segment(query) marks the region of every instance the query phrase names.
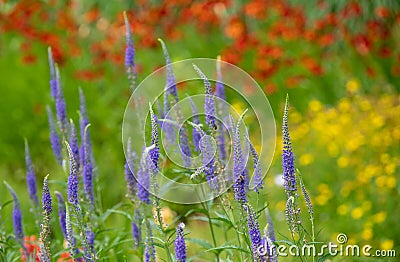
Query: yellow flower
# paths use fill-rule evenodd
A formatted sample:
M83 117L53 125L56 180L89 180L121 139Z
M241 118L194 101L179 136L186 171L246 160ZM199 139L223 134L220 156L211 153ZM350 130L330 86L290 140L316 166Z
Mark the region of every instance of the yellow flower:
M322 195L318 195L315 199L317 204L321 206L325 205L328 201L329 199L326 195L320 194Z
M346 84L346 90L350 93L355 93L359 90L360 86L360 84L358 80L353 78L354 79L350 79Z
M316 100L311 100L309 104L309 106L310 110L314 112L318 112L322 110L322 105L320 101Z
M362 238L367 241L372 239L373 235L373 232L371 228L367 228L363 230L362 233Z
M302 165L304 166L308 165L313 162L314 158L311 154L304 154L300 157L299 161L301 166Z
M381 223L385 221L387 216L386 212L384 211L382 211L378 213L373 216L372 218L375 223Z
M385 187L386 181L386 176L380 176L376 178L375 183L377 186L383 188L381 187Z
M397 184L397 181L395 177L389 176L391 177L387 177L386 182L387 187L390 188L395 188Z
M350 161L348 157L342 156L337 160L338 167L339 166L341 168L345 168L349 166Z
M380 245L380 248L383 250L388 250L393 249L394 243L394 241L392 240L387 239L387 240L382 241Z
M284 201L279 201L278 203L277 201L276 208L278 210L285 210L286 206L286 202Z
M355 219L359 219L363 216L364 212L362 208L360 207L356 207L358 208L354 208L351 213L351 216Z
M332 142L331 141L328 145L328 154L332 157L338 156L336 155L339 153L339 149L336 143Z
M396 164L395 163L391 163L387 165L386 165L384 169L384 171L388 174L392 174L394 173L396 168Z
M345 98L341 100L338 105L339 109L342 113L350 111L351 107L351 105L350 101L346 98Z
M349 209L347 205L345 204L343 204L339 206L338 205L337 212L339 215L345 215L347 214Z

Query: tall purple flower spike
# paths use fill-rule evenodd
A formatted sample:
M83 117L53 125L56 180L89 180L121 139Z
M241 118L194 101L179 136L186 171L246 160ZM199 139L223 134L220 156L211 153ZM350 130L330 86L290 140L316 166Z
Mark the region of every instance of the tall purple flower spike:
M260 230L256 215L254 211L251 207L250 205L246 204L242 206L244 207L244 209L247 214L248 233L250 238L253 257L254 261L259 261L260 255L258 250L262 243Z
M130 24L128 20L126 12L124 12L124 18L126 29L126 40L125 61L125 65L129 83L130 90L132 91L135 89L136 83L135 62L134 63L135 56L135 52L131 29Z
M68 132L68 124L66 107L66 103L64 97L63 91L61 85L60 75L58 67L55 67L56 76L57 90L55 101L56 110L56 114L58 122L60 129L64 136L66 136Z
M248 145L249 143L250 151L252 156L254 173L253 174L253 187L255 192L258 193L261 188L262 190L263 186L262 173L260 159L259 161L259 156L256 150L249 137L247 137Z
M57 198L58 208L58 214L60 227L65 239L67 239L66 220L66 210L65 201L63 196L60 192L56 191L55 193Z
M36 178L29 150L28 142L25 139L25 152L26 172L26 180L28 192L30 199L33 201L34 205L38 205L37 187L36 182Z
M50 175L47 175L44 179L43 185L42 200L42 208L45 215L48 216L52 213L53 209L52 204L52 200L48 184L48 176Z
M69 143L73 154L79 170L80 159L79 154L80 154L79 150L80 151L78 140L77 131L75 125L71 119L70 122L70 126L69 139Z
M78 188L79 184L78 177L78 171L77 164L71 149L68 143L66 142L65 141L67 149L70 162L70 173L68 178L67 189L68 203L69 203L75 206L78 206L79 202L78 201Z
M215 171L215 158L213 154L213 149L211 145L210 138L201 128L200 126L195 124L191 122L189 122L193 127L197 129L201 136L200 142L199 143L199 147L202 154L203 166L201 169L205 174L206 179L211 189L214 190L218 188L218 181L216 180Z
M205 106L206 122L209 126L211 130L216 130L217 128L215 118L216 113L214 97L212 93L212 89L210 81L209 81L205 75L197 66L193 64L193 66L196 71L202 79L204 83L206 96L205 99Z
M90 157L93 165L94 165L93 161L94 161L92 150L92 146L90 136L90 130L86 129L86 128L89 124L89 122L86 104L85 98L82 89L79 89L80 107L79 112L80 116L79 123L81 142L81 146L80 155L81 165L83 166L86 160L85 149L87 146L86 150L91 154L87 157Z
M4 183L10 192L12 196L13 200L13 210L12 217L14 232L15 237L18 242L23 246L24 246L23 242L24 234L22 224L22 215L18 198L13 188L4 181Z
M85 129L83 142L84 150L83 150L85 158L83 164L83 181L84 189L86 197L89 201L93 209L94 207L94 202L93 181L93 171L91 147L90 141L88 130L89 124Z
M142 156L141 157L139 170L137 174L138 184L138 188L137 195L139 199L142 203L150 204L150 192L149 194L150 184L151 160L149 156L149 151L153 146L152 147L144 148L142 152Z
M218 106L218 113L220 117L225 117L226 115L225 105L222 101L227 101L226 100L226 97L225 92L224 85L222 81L221 64L220 56L218 56L217 61L217 81L215 85L215 95L222 100L217 102ZM219 125L217 136L218 149L219 155L220 160L225 161L226 159L225 137L225 130L223 122L220 122Z
M153 171L154 173L158 173L158 162L160 153L159 152L160 150L159 145L158 126L158 121L157 117L154 113L151 103L149 103L150 114L151 126L151 144L154 145L154 148L150 150L149 154L152 161L152 166L154 166Z
M127 148L126 153L127 153L126 157L126 161L124 169L126 184L127 182L127 193L129 197L133 199L136 195L137 191L137 181L135 177L133 172L134 162L131 142L131 138L129 138L127 144Z
M56 126L54 120L53 114L50 107L48 106L45 108L47 109L49 126L50 132L50 141L54 156L55 156L57 162L61 167L62 163L62 158L61 151L62 151L61 147L61 143L59 135L56 129Z
M291 141L289 132L288 123L288 112L289 102L289 98L287 95L285 106L283 118L282 130L283 136L283 145L282 162L283 172L284 186L287 193L289 195L294 191L296 191L296 182L294 162L294 155L292 151Z
M167 78L166 85L165 89L166 93L172 95L176 103L178 100L178 96L176 82L172 67L171 66L171 60L167 49L165 44L162 39L158 39L158 40L161 44L164 54L166 60L166 64ZM164 110L164 114L166 115L166 113Z
M180 222L176 230L176 236L174 244L175 246L175 253L176 261L179 262L185 262L186 260L187 255L186 252L186 248L184 236L184 232L185 224Z
M58 86L56 74L55 64L54 61L51 48L49 46L48 51L48 57L50 72L50 89L53 99L56 99Z
M200 120L198 110L195 104L191 98L190 97L186 98L189 99L191 107L192 113L192 122L197 125L201 124L200 123ZM201 137L201 135L197 128L193 127L192 130L192 137L195 151L198 152L200 148L199 149L199 144Z
M244 160L242 150L241 138L240 133L240 123L246 111L241 115L236 126L232 117L230 117L231 127L232 125L233 143L233 172L234 186L233 184L235 198L237 201L245 203L247 202L247 198L246 194L247 188L247 180Z

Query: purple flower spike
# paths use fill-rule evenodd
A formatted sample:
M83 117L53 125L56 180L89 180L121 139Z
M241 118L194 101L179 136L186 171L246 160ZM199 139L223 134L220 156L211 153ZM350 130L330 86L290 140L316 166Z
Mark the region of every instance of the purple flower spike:
M57 92L58 86L57 80L56 73L55 65L51 49L49 46L48 51L48 56L50 71L50 86L51 94L54 99L56 99Z
M249 137L247 137L247 141L248 141L252 157L253 161L254 174L253 177L253 184L254 190L257 194L259 191L259 190L263 188L262 172L261 167L261 163L260 163L258 154L256 150Z
M148 151L152 149L150 147L148 148L144 148L142 154L141 160L140 163L140 167L137 175L138 181L138 188L137 195L140 201L147 204L150 204L150 195L149 191L150 187L150 175L151 167L150 169L151 160L149 156L149 152Z
M10 192L12 196L13 200L13 211L12 216L14 232L16 240L22 245L23 245L23 241L24 235L22 224L22 215L18 198L15 192L12 187L5 182L4 183Z
M199 131L194 127L193 127L192 131L192 135L194 146L195 151L198 152L199 150L199 144L201 137L201 135ZM190 100L192 112L192 122L197 125L201 124L200 123L200 119L198 114L198 110L196 106L191 98L189 98Z
M85 128L89 125L89 122L86 105L85 98L82 90L80 89L79 88L80 106L79 112L80 116L79 123L81 142L82 142L81 147L80 155L81 161L81 165L83 166L85 162L86 157L85 152L85 147L87 147L86 151L91 152L89 156L93 162L92 147L90 136L90 131Z
M90 141L88 130L89 125L88 125L85 130L84 135L84 139L83 141L85 160L83 164L83 181L84 189L86 196L86 197L89 201L93 209L94 205L94 201L93 182L93 171L91 147L90 143L87 141Z
M140 241L140 229L136 223L134 222L132 222L132 234L134 241L135 249L137 249L139 245Z
M134 171L131 167L133 168L133 164L134 158L133 160L134 155L132 151L131 140L129 137L127 144L127 148L126 153L127 151L126 161L124 169L125 177L127 185L127 192L128 196L132 198L136 196L137 190L137 181L133 173Z
M242 152L242 148L240 136L240 123L245 113L243 113L235 127L232 117L231 116L231 120L233 139L233 170L234 186L233 184L235 199L240 202L246 203L247 201L246 193L247 189L247 182L246 184L247 179L246 174L245 165Z
M58 207L58 214L60 227L63 234L65 239L67 239L66 220L66 211L65 202L64 198L60 192L56 191L55 193L57 197Z
M210 82L202 71L195 65L193 65L194 68L199 75L203 80L205 88L205 95L206 93L205 102L205 106L206 122L209 126L211 130L216 130L217 128L215 118L216 113L214 97L213 97L211 84Z
M154 148L150 150L149 154L152 161L152 166L155 168L152 168L154 173L158 173L158 167L159 153L160 149L159 146L158 127L158 121L157 117L154 113L154 112L150 103L149 104L150 111L151 129L151 143L154 147Z
M36 178L29 150L28 142L26 140L25 143L25 152L26 172L26 178L28 193L30 198L36 206L38 204L38 200L36 182Z
M288 115L289 99L287 95L285 106L283 118L282 130L283 136L283 147L282 162L283 172L284 186L286 191L289 196L292 191L296 191L296 182L294 162L294 155L292 151L291 143L288 125Z
M49 216L52 212L53 211L52 204L52 200L48 184L48 176L50 175L47 175L44 179L43 185L42 200L42 205L43 211L46 216Z
M54 120L53 114L49 106L47 106L46 109L47 109L49 126L50 130L50 139L51 145L53 152L58 164L61 166L62 165L61 146L60 138L58 132L57 134L56 126Z
M262 243L260 230L256 215L251 206L246 204L247 205L243 205L244 209L247 214L248 233L250 238L253 256L254 261L259 261L260 255L258 250Z
M78 178L78 171L77 164L71 149L68 143L66 141L66 145L69 157L70 163L70 173L68 179L68 202L73 205L77 206L78 204L78 187L79 183Z
M165 90L166 91L164 94L166 93L172 95L174 98L176 103L178 100L178 96L176 82L172 67L171 66L171 60L168 51L164 42L160 39L157 40L161 43L161 44L164 54L166 60L166 64L167 78ZM164 110L164 114L166 115L166 113ZM164 103L166 102L165 100Z
M70 121L70 130L69 143L73 154L76 162L77 164L77 168L79 169L80 158L79 157L79 147L77 133L75 125L71 119Z
M136 79L135 70L134 72L135 64L134 60L135 58L135 52L131 29L127 16L126 12L124 12L124 18L126 29L126 40L125 61L125 65L131 91L133 91L135 87L136 83L135 84Z
M217 64L216 69L217 67L217 81L215 85L216 89L215 90L215 95L221 99L225 101L226 99L225 91L223 82L222 78L221 67L221 60L219 55L217 59ZM219 109L223 109L224 104L220 104L219 107Z
M145 250L145 254L144 261L146 262L150 262L151 255L150 252L149 244L147 243L146 242Z
M60 74L58 69L56 66L56 73L57 87L57 91L55 100L56 108L56 114L58 122L60 129L65 136L66 136L68 128L66 105L61 85L60 76Z
M177 262L185 262L186 260L186 248L184 236L184 231L185 225L184 223L180 223L177 228L176 231L176 238L174 243L175 245L175 254Z

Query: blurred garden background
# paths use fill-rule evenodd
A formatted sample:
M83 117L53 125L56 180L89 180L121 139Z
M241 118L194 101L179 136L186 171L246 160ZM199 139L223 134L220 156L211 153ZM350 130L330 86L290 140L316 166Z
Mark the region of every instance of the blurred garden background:
M87 101L94 155L97 165L97 192L101 192L101 201L103 210L125 201L124 160L121 138L122 117L130 94L124 66L125 30L123 15L125 9L131 24L136 52L138 82L165 63L157 38L162 38L167 44L172 61L199 57L216 58L219 54L223 60L235 64L249 73L265 91L277 120L278 137L285 96L289 93L291 106L289 120L297 168L301 170L315 207L316 227L321 241L335 241L338 233L347 233L350 243L369 244L376 248L400 250L400 227L398 223L400 212L399 192L400 166L400 2L395 0L359 1L288 0L212 1L163 0L113 1L37 1L33 0L17 1L0 0L0 149L0 181L6 180L15 188L21 199L27 199L24 157L24 138L28 139L38 182L49 172L52 182L65 180L64 171L57 165L50 147L46 105L51 103L47 54L47 47L51 47L60 70L68 113L74 120L78 119L78 87L82 88ZM285 193L277 181L281 171L281 142L279 138L274 161L265 180L266 188L263 192L268 203L277 232L286 235L288 230L284 219ZM21 200L26 235L38 235L33 222L29 220L30 202ZM170 204L165 207L165 220L184 214L187 207ZM1 210L1 226L11 232L11 204ZM12 199L2 183L0 188L0 206ZM115 213L110 219L110 225L121 220L129 232L129 221Z

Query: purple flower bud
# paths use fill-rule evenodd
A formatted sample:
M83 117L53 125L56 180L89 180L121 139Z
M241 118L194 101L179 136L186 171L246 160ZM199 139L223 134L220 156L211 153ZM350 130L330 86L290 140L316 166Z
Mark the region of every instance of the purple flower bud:
M80 160L79 155L79 147L77 133L75 125L71 119L70 121L70 130L69 143L73 154L76 162L77 164L77 168L79 169Z
M283 145L282 162L283 172L284 186L287 193L291 194L292 191L296 191L296 182L294 162L294 155L292 151L291 143L288 125L288 113L289 101L287 95L285 106L283 118L282 130L283 136Z
M247 137L247 141L248 141L252 157L253 161L253 166L254 170L253 181L254 191L258 193L260 191L259 190L263 188L263 184L261 167L261 163L260 163L258 154L251 141L250 138Z
M50 86L51 94L54 99L56 99L58 85L57 82L55 65L51 49L49 46L48 51L48 56L50 71Z
M93 170L91 152L91 147L89 142L88 131L86 127L83 143L84 149L85 161L83 164L83 181L84 189L86 196L90 203L93 209L94 205L94 201L93 182Z
M135 222L132 222L132 235L134 240L135 248L136 249L138 248L140 241L141 236L140 232L140 228L138 226Z
M140 167L137 175L138 181L138 188L137 195L140 201L147 204L150 204L150 195L149 191L150 187L150 174L151 170L150 166L151 164L151 160L149 156L149 148L144 148L142 154L141 160L140 163Z
M175 254L177 262L185 262L186 260L186 248L184 236L184 231L185 225L184 223L180 223L177 228L176 231L176 238L174 243L175 245Z
M28 193L30 198L36 206L38 204L38 200L36 184L36 178L29 150L28 142L26 140L25 143L25 152L26 172L26 178Z
M178 96L176 82L172 67L170 64L171 64L171 60L167 49L165 43L160 39L157 40L161 43L161 44L164 54L166 60L166 64L167 78L166 85L165 89L166 93L172 95L176 103L178 100ZM164 110L164 114L166 115L166 113Z
M253 256L254 261L259 261L260 254L259 253L258 248L262 245L261 236L259 225L257 220L256 215L250 205L246 204L247 205L243 205L244 209L247 214L247 218L248 232L250 238Z
M197 125L201 124L200 123L200 120L198 110L195 104L191 98L189 96L188 98L189 100L191 105L192 115L192 122ZM199 150L199 144L201 137L201 133L196 129L198 128L192 127L192 135L194 147L195 151L198 152Z
M58 214L60 227L63 234L66 239L67 239L66 220L66 212L65 201L61 193L59 192L55 192L56 196L57 196L58 208Z
M134 171L131 167L133 168L133 155L131 143L131 139L129 137L127 144L127 148L126 152L127 152L126 158L126 162L124 168L125 177L127 185L127 191L128 195L132 198L136 196L137 190L137 181L133 173Z
M235 128L235 126L232 117L231 120L232 129L233 143L233 170L234 186L233 184L235 198L237 201L245 203L247 200L246 194L247 182L246 184L247 179L245 170L245 166L242 151L242 146L240 136L240 132L239 125L243 115L242 115L237 124Z
M58 68L56 66L56 69L57 90L55 101L56 107L56 114L58 122L60 129L65 136L68 132L67 133L68 127L67 114L66 109L66 105L61 85L60 76Z
M69 157L70 163L70 173L68 179L68 195L68 202L73 205L77 206L78 204L78 187L79 183L78 178L78 171L77 164L71 149L68 143L66 141L66 145Z
M49 106L47 106L48 119L50 130L50 139L51 145L53 152L58 164L61 166L62 165L61 146L60 138L58 133L57 132L53 116L53 114Z
M136 76L134 71L135 65L134 58L135 60L135 51L134 46L131 29L126 13L125 11L124 13L124 17L126 29L126 40L125 61L125 65L131 91L133 91L135 87Z
M151 129L151 144L154 145L154 148L150 150L149 154L152 161L153 167L154 165L153 172L155 173L159 172L158 171L159 149L160 150L159 146L158 127L158 123L157 116L155 115L153 110L151 104L149 104L150 111Z
M86 240L88 245L88 248L91 250L87 250L86 246L84 244L84 250L85 256L86 258L90 258L93 256L90 254L94 254L94 243L95 235L93 231L89 228L86 228L85 233ZM88 259L91 261L92 261L92 259Z
M221 99L225 101L226 99L224 86L222 78L221 67L221 63L220 56L218 56L217 63L217 81L215 85L216 89L215 90L215 95ZM220 108L221 110L224 105L222 104L220 104Z
M52 212L53 211L52 206L52 200L48 184L48 176L50 175L47 175L44 179L43 185L42 200L42 205L43 211L46 216L49 216Z
M217 128L215 120L215 104L214 97L212 93L212 89L211 84L210 82L202 71L195 65L193 65L194 68L203 80L205 88L205 95L206 93L205 102L205 106L206 122L209 126L211 130L216 130Z
M144 261L146 262L150 262L151 255L150 253L150 249L148 243L146 243L145 250L145 254Z
M10 185L9 185L5 182L4 182L11 194L13 198L13 211L12 216L14 232L15 237L18 242L22 245L23 245L23 241L24 235L22 224L22 215L18 198L15 192Z

